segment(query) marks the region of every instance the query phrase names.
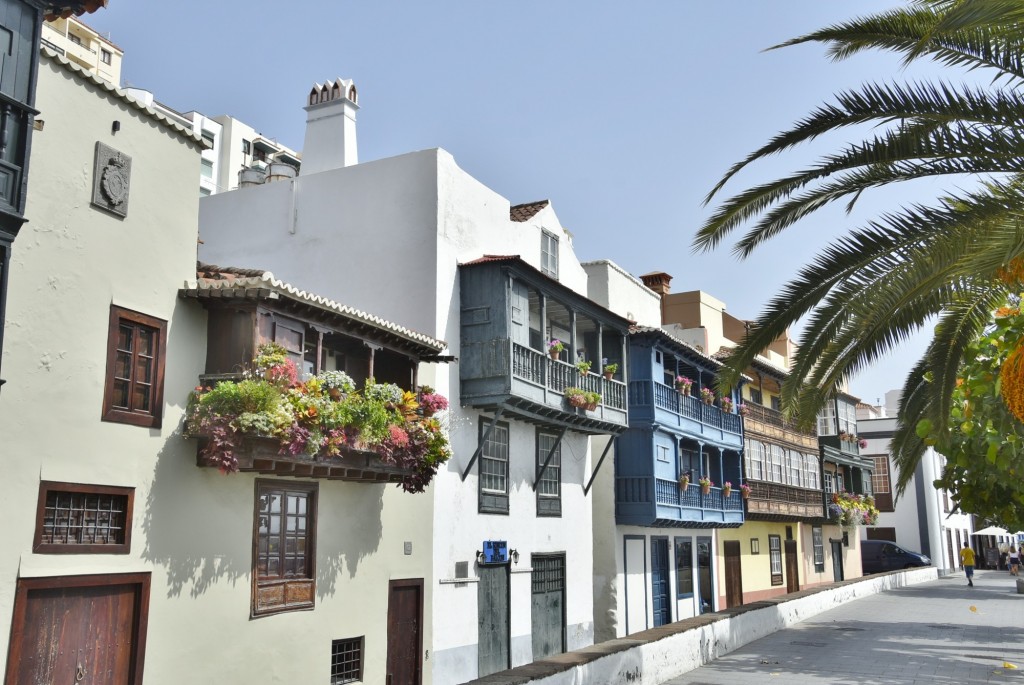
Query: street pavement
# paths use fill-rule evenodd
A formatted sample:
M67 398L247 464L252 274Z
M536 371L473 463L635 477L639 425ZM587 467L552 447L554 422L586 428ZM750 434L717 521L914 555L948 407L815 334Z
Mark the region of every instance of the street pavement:
M855 600L749 644L702 667L671 680L663 685L798 685L857 684L916 685L992 683L1024 683L1024 595L1016 594L1016 579L1004 571L976 571L973 587L968 587L962 571L940 579Z

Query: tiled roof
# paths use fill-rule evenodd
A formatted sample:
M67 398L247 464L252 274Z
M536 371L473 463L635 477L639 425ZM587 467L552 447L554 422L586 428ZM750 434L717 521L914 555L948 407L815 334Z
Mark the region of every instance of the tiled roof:
M115 97L147 115L151 118L180 135L202 145L204 140L200 134L182 126L154 109L141 103L106 81L81 68L64 57L46 47L41 47L41 53L45 58L55 61L67 70L101 88Z
M550 204L549 199L536 202L528 203L517 205L510 207L510 220L517 222L524 222L529 220L539 212Z
M719 360L718 356L721 352L721 350L713 355L709 355L699 350L693 345L671 334L662 328L643 326L634 326L631 330L631 334L641 334L646 333L659 335L664 340L676 346L692 356L698 357L705 361L711 366L720 368L725 365ZM745 374L739 376L744 380L748 382L754 380Z
M483 256L472 261L461 263L464 265L472 265L493 262L513 262L522 261L520 255L483 255Z
M782 380L789 376L789 371L763 359L756 358L751 362L751 366L765 372L772 374ZM719 360L727 360L732 353L732 348L723 345L713 356Z
M189 284L180 292L183 296L196 298L232 296L237 297L252 297L274 293L315 307L392 334L439 352L447 348L447 343L411 330L373 315L297 288L274 277L272 273L254 269L198 264L197 269L197 281L193 284Z

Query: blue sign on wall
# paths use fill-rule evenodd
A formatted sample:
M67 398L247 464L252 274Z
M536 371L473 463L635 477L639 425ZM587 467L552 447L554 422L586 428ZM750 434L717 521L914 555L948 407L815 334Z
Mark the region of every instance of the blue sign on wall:
M507 541L499 540L494 541L483 541L484 563L506 563L508 560L508 552Z

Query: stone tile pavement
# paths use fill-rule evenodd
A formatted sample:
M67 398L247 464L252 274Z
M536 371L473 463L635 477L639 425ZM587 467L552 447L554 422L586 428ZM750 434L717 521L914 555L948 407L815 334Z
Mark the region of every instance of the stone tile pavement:
M925 583L906 587L855 600L749 644L709 664L671 680L663 685L829 685L963 685L977 683L1024 683L1024 595L1016 594L1015 579L1004 571L976 571L973 587L968 587L962 572ZM1018 668L1004 667L1004 662Z

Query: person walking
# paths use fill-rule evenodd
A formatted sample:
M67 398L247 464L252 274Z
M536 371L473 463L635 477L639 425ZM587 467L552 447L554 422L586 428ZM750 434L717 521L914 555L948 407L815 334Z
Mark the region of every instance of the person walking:
M1019 571L1020 561L1020 553L1016 547L1011 545L1008 554L1008 563L1011 575L1017 576Z
M965 543L963 548L959 553L961 563L968 581L968 586L973 587L973 581L975 558L975 554L969 543Z

